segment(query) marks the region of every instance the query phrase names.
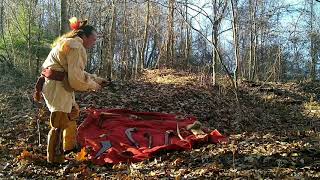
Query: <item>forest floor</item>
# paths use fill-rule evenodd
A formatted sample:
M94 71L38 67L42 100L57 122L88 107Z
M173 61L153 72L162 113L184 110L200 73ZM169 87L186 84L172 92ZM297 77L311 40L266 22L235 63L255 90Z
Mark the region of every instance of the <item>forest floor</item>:
M315 178L320 178L320 136L319 132L320 124L320 83L286 83L242 82L239 87L238 102L230 86L221 79L219 85L214 88L200 84L199 78L195 75L169 70L147 70L141 78L135 81L115 83L113 87L106 87L102 91L94 93L82 93L77 95L77 100L82 110L91 106L98 108L125 108L137 111L143 111L190 114L195 116L210 128L219 130L222 134L228 137L228 143L206 145L187 152L177 152L165 153L152 159L140 163L96 166L87 161L81 162L76 161L70 166L52 167L46 163L46 139L49 128L46 116L42 115L40 126L41 132L41 145L38 145L38 136L36 119L37 109L32 103L31 96L34 84L19 82L8 76L0 76L0 178L22 178L33 179L54 178L131 179L253 179ZM86 114L82 113L79 123L84 120ZM77 154L71 154L71 158Z

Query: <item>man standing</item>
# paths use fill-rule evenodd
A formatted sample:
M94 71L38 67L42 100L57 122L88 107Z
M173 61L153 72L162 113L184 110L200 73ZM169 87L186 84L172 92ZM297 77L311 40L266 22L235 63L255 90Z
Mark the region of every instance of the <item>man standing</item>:
M75 99L74 91L96 91L100 89L102 84L107 82L107 80L88 73L84 71L87 61L86 49L91 48L95 43L97 36L94 27L87 25L87 21L80 21L73 17L70 21L70 26L72 30L56 40L51 51L42 66L43 70L41 75L36 85L36 91L34 95L34 100L39 101L41 96L41 90L47 106L51 113L50 120L51 129L48 134L47 161L50 163L64 163L64 154L75 149L77 144L76 139L77 132L76 127L76 120L79 116L79 106L76 104Z

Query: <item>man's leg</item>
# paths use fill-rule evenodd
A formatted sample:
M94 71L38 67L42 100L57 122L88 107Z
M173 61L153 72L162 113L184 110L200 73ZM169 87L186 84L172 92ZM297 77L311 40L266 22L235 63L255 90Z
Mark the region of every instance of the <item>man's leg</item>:
M66 153L75 149L77 144L77 126L76 121L79 117L80 110L78 105L77 105L72 108L71 113L68 114L69 118L69 121L68 126L63 132L63 149Z
M63 129L67 128L68 122L69 121L67 113L61 112L52 112L50 116L50 123L51 129L48 134L48 138L47 155L47 161L50 163L63 163L64 161L64 155L62 143L62 135Z

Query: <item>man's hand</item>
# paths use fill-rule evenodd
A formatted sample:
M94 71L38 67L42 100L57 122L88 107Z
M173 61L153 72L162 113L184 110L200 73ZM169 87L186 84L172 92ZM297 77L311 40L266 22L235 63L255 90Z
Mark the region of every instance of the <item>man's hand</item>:
M102 79L101 83L100 84L102 87L110 85L112 83L110 78L106 78L108 79Z
M99 91L102 87L100 84L96 83L95 84L95 85L93 89L93 91Z

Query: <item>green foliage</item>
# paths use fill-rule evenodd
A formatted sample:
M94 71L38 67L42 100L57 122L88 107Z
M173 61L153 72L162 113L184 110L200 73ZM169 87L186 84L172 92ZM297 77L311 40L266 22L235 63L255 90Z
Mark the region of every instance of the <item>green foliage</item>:
M4 26L4 34L0 34L0 54L6 58L7 63L13 65L16 70L24 74L26 73L30 76L38 74L36 69L40 67L50 50L50 45L54 39L53 35L49 34L48 32L44 32L43 23L40 19L36 17L35 7L27 8L28 3L24 2L16 3L14 11L10 15L9 19L11 23Z

